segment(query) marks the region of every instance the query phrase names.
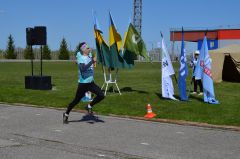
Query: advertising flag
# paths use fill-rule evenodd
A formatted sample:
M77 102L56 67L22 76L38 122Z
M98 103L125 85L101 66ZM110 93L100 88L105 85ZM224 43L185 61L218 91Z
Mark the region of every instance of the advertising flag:
M202 46L200 52L199 61L198 59L197 65L195 71L195 78L197 79L201 79L203 83L204 97L204 102L206 102L212 104L219 104L219 103L215 98L214 87L213 82L211 69L211 65L212 61L209 55L208 50L207 40L206 35L203 40Z
M179 76L178 85L180 96L180 100L185 101L189 100L188 99L186 88L186 78L188 74L188 69L187 62L186 53L184 45L184 33L182 29L182 43L181 48L180 63Z
M162 38L161 46L162 58L162 97L167 98L169 98L175 100L177 99L173 96L174 94L174 89L171 77L171 75L174 75L175 73L173 69L172 63L165 44L163 36L161 34Z

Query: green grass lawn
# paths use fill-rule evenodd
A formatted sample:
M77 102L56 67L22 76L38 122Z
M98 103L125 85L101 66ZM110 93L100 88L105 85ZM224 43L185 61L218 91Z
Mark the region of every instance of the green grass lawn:
M167 100L161 98L161 78L160 63L156 63L152 64L148 63L136 63L135 68L130 70L120 70L119 73L118 84L122 92L121 96L116 93L108 93L104 101L98 104L93 110L104 115L110 114L136 116L143 117L146 113L146 106L149 102L152 106L153 110L157 115L157 118L177 119L189 121L204 122L211 124L224 125L231 125L240 126L240 84L227 82L215 83L215 90L216 98L222 103L218 105L212 105L204 103L200 95L190 96L190 100L186 102ZM77 66L72 62L44 62L43 67L43 75L52 75L52 82L56 90L50 91L26 90L24 87L24 76L31 74L30 66L30 62L22 62L6 63L0 62L0 102L15 103L22 103L38 105L42 105L48 107L60 107L65 108L74 97L77 86ZM100 65L96 68L95 75L95 81L100 87L103 83L103 77ZM82 109L86 103L79 103L76 109ZM35 66L35 70L36 74L39 74L39 63L35 63L38 67ZM178 90L174 79L175 91L176 97L178 97ZM190 77L189 75L188 85L190 88Z

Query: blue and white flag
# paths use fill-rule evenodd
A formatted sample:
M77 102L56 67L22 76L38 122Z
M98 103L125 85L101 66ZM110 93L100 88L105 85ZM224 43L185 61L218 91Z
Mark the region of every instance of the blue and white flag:
M206 36L205 36L203 41L198 62L195 71L195 78L197 79L201 79L203 83L204 97L204 102L206 102L212 104L219 104L219 103L215 98L213 81L212 77L211 66L212 61L209 55L208 50L207 40Z
M162 54L162 97L171 99L175 100L177 99L173 96L174 94L174 89L171 77L171 75L175 74L172 64L171 60L164 42L163 36L161 34L162 38L162 41L160 45Z
M187 62L186 53L184 45L184 34L182 29L182 44L181 48L180 63L179 76L178 85L180 96L180 100L185 101L189 100L188 99L186 88L186 78L188 74L188 69Z

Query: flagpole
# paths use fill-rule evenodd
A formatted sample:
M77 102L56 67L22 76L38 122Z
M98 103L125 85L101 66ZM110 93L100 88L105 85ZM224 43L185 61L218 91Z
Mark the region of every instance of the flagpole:
M204 57L203 55L204 59L203 64L203 70L205 67L205 50L204 52ZM206 37L207 40L207 35L208 29L205 31L204 38ZM204 72L202 70L202 84L203 82L203 76ZM201 66L201 62L200 60L200 64ZM204 39L203 38L203 40L204 40ZM203 46L203 45L202 44L202 46ZM202 49L202 48L201 47L201 49Z
M191 79L188 93L188 97L189 97L192 89L193 77L192 75ZM194 58L194 51L192 54L192 58L190 62L191 69L193 69L192 66L193 68L192 64L193 65L192 63ZM193 73L194 69L192 72L193 75L194 71Z
M178 81L175 73L174 76L177 86L178 85Z
M115 84L117 88L120 95L121 95L120 89L119 88L117 84L118 71L119 69L117 67L115 78Z
M106 79L106 75L104 66L103 62L104 63L103 55L101 54L102 50L102 46L100 44L100 52L99 53L101 57L102 62L101 65L102 65L102 69L104 77L104 82L101 89L104 87ZM92 11L92 15L94 23L93 22L95 35L96 37L97 35L98 31L97 33L95 26L96 27L97 24L95 16L95 12L93 8ZM97 39L96 42L97 44ZM97 48L97 45L96 46Z
M208 28L205 33L205 36L207 40L207 36ZM205 50L204 52L204 58L205 58ZM204 59L204 60L205 60L205 59Z
M100 45L100 54L102 55L100 55L102 59L102 64L101 62L102 68L102 69L104 77L104 82L101 88L102 90L104 86L105 86L106 80L106 74L104 64L105 60L104 62L103 54L101 54L102 50L102 45Z

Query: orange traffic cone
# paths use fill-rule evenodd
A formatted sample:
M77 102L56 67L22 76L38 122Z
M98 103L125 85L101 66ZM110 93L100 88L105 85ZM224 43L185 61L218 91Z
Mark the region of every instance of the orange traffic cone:
M143 117L148 118L152 118L156 116L156 114L152 112L152 109L150 104L148 104L147 107L147 114Z

